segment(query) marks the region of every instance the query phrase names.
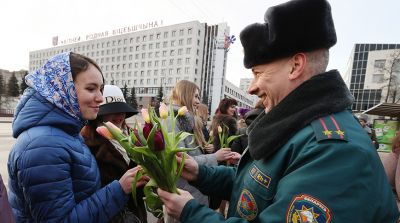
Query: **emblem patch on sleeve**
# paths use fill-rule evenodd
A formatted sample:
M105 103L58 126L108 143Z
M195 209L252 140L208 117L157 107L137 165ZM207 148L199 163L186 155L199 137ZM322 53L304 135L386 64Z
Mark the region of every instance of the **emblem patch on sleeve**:
M237 211L240 216L250 221L252 220L257 216L258 210L257 204L253 196L249 190L245 189L244 188L240 196L239 200L237 204Z
M309 195L303 194L295 196L290 205L288 209L287 214L286 222L289 223L327 223L331 222L331 214L329 208L324 205L323 203Z

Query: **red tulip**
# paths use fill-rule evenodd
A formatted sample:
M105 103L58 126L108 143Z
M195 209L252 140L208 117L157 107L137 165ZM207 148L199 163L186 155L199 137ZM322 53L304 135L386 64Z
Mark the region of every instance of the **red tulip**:
M157 151L161 151L165 149L165 145L163 136L161 131L160 130L156 130L155 134L153 139L149 139L154 141L154 150ZM151 131L153 127L153 125L149 123L145 123L144 127L143 128L143 134L146 139L148 138Z

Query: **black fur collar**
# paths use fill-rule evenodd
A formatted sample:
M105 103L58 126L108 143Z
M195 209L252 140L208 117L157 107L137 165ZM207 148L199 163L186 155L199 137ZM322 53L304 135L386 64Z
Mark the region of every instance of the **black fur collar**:
M263 112L258 116L248 128L249 150L251 157L257 160L267 158L284 145L294 134L317 118L342 111L350 107L354 100L343 80L337 70L333 70L328 72L317 75L302 84L293 91L276 106L267 113Z

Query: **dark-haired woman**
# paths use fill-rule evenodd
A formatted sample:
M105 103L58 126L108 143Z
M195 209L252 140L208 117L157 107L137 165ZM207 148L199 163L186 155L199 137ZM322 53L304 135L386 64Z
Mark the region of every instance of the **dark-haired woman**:
M119 212L125 205L129 196L131 184L137 172L137 168L128 170L120 179L112 182L104 187L101 187L99 171L95 159L79 134L81 129L87 121L95 119L103 100L102 93L104 80L99 66L91 59L78 54L66 52L57 55L50 59L39 69L27 75L25 81L29 87L25 91L17 107L13 123L13 137L17 138L8 158L9 188L9 199L17 222L106 222Z

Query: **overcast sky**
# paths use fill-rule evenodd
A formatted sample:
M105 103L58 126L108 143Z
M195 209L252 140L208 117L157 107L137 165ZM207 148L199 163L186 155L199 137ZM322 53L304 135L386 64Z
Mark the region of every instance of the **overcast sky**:
M118 28L158 20L163 20L165 25L171 25L196 20L210 24L216 24L222 22L227 22L231 29L231 34L238 36L241 30L249 24L256 22L263 22L264 13L268 7L284 2L284 0L143 0L7 0L1 0L0 25L1 30L0 39L0 69L15 70L28 69L29 64L29 51L52 47L52 36L59 36L60 39ZM338 38L338 42L331 50L330 69L338 69L341 73L345 71L352 48L355 43L400 43L400 0L330 0ZM244 69L242 61L243 57L241 44L238 37L228 53L227 72L227 79L238 86L240 78L251 77L251 71Z

